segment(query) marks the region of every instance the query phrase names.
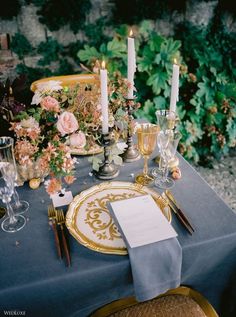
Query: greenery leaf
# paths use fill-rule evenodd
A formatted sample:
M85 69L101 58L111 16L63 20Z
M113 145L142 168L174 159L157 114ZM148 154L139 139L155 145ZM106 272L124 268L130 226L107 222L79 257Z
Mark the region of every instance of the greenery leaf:
M122 57L127 50L126 45L125 43L120 41L116 38L115 37L112 41L108 42L107 47L107 49L109 56L114 57Z
M101 54L99 53L95 47L91 47L88 45L84 45L84 49L79 51L77 55L81 61L86 61L90 62L101 57Z
M155 53L150 50L149 46L145 46L143 50L143 55L140 59L139 57L138 68L138 70L141 72L147 71L147 72L152 70L153 66L153 61L155 57Z
M167 73L161 71L157 72L148 78L147 84L148 86L152 86L153 92L158 95L161 91L161 89L165 89L165 86L166 82L168 79Z

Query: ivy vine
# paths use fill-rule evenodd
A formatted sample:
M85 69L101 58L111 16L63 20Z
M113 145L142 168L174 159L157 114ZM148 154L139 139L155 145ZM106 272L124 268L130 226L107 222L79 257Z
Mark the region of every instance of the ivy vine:
M89 0L80 0L79 2L76 0L35 0L32 2L40 8L37 12L39 16L39 21L48 26L49 30L54 31L59 30L62 26L69 25L72 31L75 33L83 29L86 21L86 18L91 8L91 4Z

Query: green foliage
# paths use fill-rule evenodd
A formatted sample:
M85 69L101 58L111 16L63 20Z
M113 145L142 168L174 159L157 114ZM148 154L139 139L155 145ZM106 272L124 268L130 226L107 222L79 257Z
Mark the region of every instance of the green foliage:
M131 0L127 1L117 0L113 0L114 5L113 8L113 21L115 24L124 23L130 24L137 23L144 19L154 19L162 17L166 14L172 11L178 11L180 12L185 10L186 4L186 0L180 0L176 1L168 0L145 0L147 1L139 0Z
M89 0L79 0L81 1L73 0L66 0L68 1L60 0L40 0L42 1L36 0L38 1L34 1L35 4L40 6L40 7L37 13L40 16L39 21L44 24L46 24L51 31L59 30L63 26L69 24L72 31L76 33L79 30L83 29L85 24L86 16L91 7L91 4Z
M105 29L109 24L109 22L106 17L101 17L95 21L97 22L93 24L87 24L84 29L85 34L87 37L90 45L92 46L99 47L101 43L106 42L110 39L109 38L104 31Z
M137 90L141 92L144 85L150 87L142 97L145 103L143 107L138 111L137 116L140 117L146 117L150 121L155 122L155 111L162 108L162 109L168 107L170 92L170 82L172 71L173 60L176 59L181 63L180 52L179 50L181 45L180 41L175 41L171 38L165 38L159 35L153 30L150 31L149 36L147 36L147 31L149 29L150 22L147 21L142 24L142 29L140 33L140 38L141 44L138 53L138 70L136 82ZM146 79L145 85L142 80L144 75ZM142 81L138 81L140 77Z
M199 29L189 25L182 25L178 33L182 35L176 40L158 35L155 31L151 21L143 21L140 26L136 40L137 68L135 82L141 103L144 106L135 113L138 118L146 118L152 122L156 122L155 111L159 109L169 108L169 100L173 61L176 59L180 65L180 98L177 109L180 120L178 127L183 136L180 145L180 152L188 159L204 163L214 157L218 158L223 154L228 153L230 147L236 147L236 91L235 76L236 68L234 58L236 46L233 37L221 29L220 38L211 36L213 26L221 24L213 23L206 28ZM83 50L79 51L78 56L82 61L92 65L96 59L104 59L108 62L107 67L111 69L120 69L126 76L126 47L127 27L121 26L117 31L117 37L107 43L102 43L99 49L86 45Z
M32 46L24 35L20 33L16 33L12 38L11 45L11 49L18 55L20 59L23 59L25 55L27 55L31 53L33 49Z
M45 42L40 43L37 49L33 49L32 47L23 35L17 33L13 38L13 42L12 42L14 53L15 51L22 60L25 55L29 55L32 51L36 51L42 56L38 63L39 67L33 68L34 67L29 67L23 64L17 64L17 71L19 74L23 74L27 75L28 84L30 84L34 81L40 78L59 75L64 74L62 75L73 74L74 72L74 68L65 55L66 55L70 49L74 55L77 50L80 46L77 42L77 44L72 43L69 47L66 48L61 45L54 39L50 38ZM53 65L57 65L56 67Z
M62 52L63 48L55 39L50 38L45 42L41 42L39 46L38 47L38 53L42 55L43 57L43 58L39 60L38 64L42 66L48 65L52 62L57 61L59 58L59 54Z
M29 67L23 64L18 64L16 69L17 73L26 75L27 76L27 80L29 85L34 81L40 78L47 77L49 77L53 75L52 71L48 68L47 67L43 68L35 68Z
M112 36L107 35L112 24L125 23L141 23L134 26L137 61L137 67L135 75L135 84L142 107L135 113L138 118L146 118L152 122L156 122L155 111L158 109L169 108L169 102L172 71L172 65L175 57L180 65L180 82L179 101L177 105L178 114L180 119L179 128L183 135L180 145L180 152L188 159L203 162L228 152L230 147L236 147L236 57L236 35L227 32L222 21L222 11L229 11L235 13L232 1L224 0L219 0L216 8L214 17L207 27L196 27L187 23L179 24L176 29L173 38L161 36L156 31L154 19L164 16L174 10L181 12L185 10L186 0L177 1L163 0L156 1L152 0L143 1L139 0L122 1L114 0L114 9L112 18L99 18L95 24L85 24L85 17L89 12L91 5L90 1L83 0L79 1L73 0L64 1L46 0L29 0L25 2L35 4L39 9L40 20L52 30L56 30L68 23L73 31L83 30L86 38L83 42L76 42L63 47L51 38L33 51L42 55L38 68L33 69L22 64L18 65L19 72L27 74L30 82L42 77L63 74L72 74L75 70L75 63L84 63L92 69L99 66L99 62L104 59L109 72L109 78L113 77L113 72L118 70L126 78L127 60L127 43L128 25L120 25ZM12 48L22 60L25 55L32 54L33 48L22 35L16 34L12 42Z
M228 153L230 147L236 147L234 127L236 120L236 101L235 97L236 87L236 67L234 59L236 40L224 30L220 21L213 20L208 27L199 29L190 25L183 25L177 33L184 35L180 38L183 46L183 57L190 62L188 64L190 72L182 81L182 86L180 90L180 96L181 97L179 108L186 110L181 119L181 124L180 128L184 136L181 141L181 152L186 158L205 163L213 156L219 159L221 155ZM216 33L211 33L213 28ZM217 36L212 34L218 34Z
M110 41L106 43L108 44L102 43L100 46L98 51L94 46L85 45L83 49L78 52L78 58L83 62L85 62L91 66L93 66L96 61L97 60L101 60L100 61L104 59L106 61L108 70L112 73L118 70L123 73L125 69L125 65L124 64L127 58L127 51L125 41L125 39L116 37Z

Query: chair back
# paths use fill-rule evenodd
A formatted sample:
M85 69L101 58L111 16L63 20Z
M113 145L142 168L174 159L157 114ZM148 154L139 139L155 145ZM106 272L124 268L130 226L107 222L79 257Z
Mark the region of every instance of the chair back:
M98 74L75 74L73 75L58 76L43 78L38 80L32 83L30 87L31 91L35 92L38 84L45 83L49 81L60 81L63 87L70 87L70 88L78 86L77 90L78 102L76 108L79 104L82 106L86 105L87 109L89 107L89 103L98 104L100 97L100 82ZM68 110L72 111L72 112L76 110L73 105Z
M182 286L175 289L171 290L163 294L152 300L140 303L136 301L134 297L131 297L118 300L108 304L98 309L89 316L92 317L145 317L143 316L153 317L219 317L214 309L206 299L198 292L194 290L187 287Z

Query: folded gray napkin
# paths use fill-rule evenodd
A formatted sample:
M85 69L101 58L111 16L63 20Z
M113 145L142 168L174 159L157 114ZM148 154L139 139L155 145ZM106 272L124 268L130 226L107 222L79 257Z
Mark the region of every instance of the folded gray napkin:
M182 261L182 249L176 237L149 244L133 248L131 248L115 216L110 203L108 203L107 206L125 242L128 251L131 267L136 299L139 301L145 301L153 298L165 292L170 289L176 288L180 285Z
M129 255L132 272L135 293L137 301L145 301L153 298L165 292L170 289L178 287L180 285L182 261L182 249L176 237L169 239L139 247L133 248L128 247L128 251Z

